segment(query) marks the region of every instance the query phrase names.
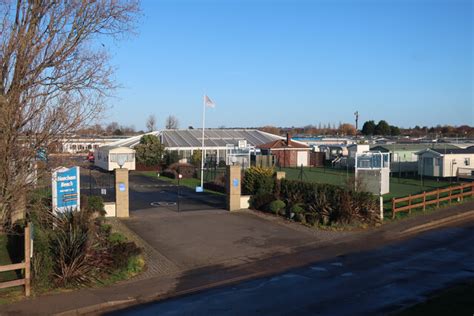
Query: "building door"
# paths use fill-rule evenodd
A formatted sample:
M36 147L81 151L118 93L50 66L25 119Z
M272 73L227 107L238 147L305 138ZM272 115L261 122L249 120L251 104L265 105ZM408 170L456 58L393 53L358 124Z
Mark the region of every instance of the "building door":
M297 153L297 166L302 166L300 165L307 166L308 166L308 152L306 151L300 151L298 152Z

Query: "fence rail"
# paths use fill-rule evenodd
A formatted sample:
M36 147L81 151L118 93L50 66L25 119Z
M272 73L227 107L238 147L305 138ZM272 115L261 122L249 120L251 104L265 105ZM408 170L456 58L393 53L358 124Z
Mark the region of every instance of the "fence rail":
M30 225L26 225L24 233L24 249L25 258L24 262L20 263L13 264L0 266L0 273L3 272L13 271L23 269L25 269L24 278L5 282L0 282L0 289L8 288L12 287L21 286L25 286L25 295L30 296L31 291L30 287L31 281L30 283L31 277L31 269L30 263L31 247L30 238L31 236Z
M461 199L461 202L466 197L470 196L474 197L474 182L445 188L427 192L426 191L422 193L401 198L392 198L392 218L395 218L396 213L406 211L410 213L412 209L421 208L425 210L427 206L435 204L438 208L441 202L448 201L450 205L453 200ZM402 203L405 205L397 205Z

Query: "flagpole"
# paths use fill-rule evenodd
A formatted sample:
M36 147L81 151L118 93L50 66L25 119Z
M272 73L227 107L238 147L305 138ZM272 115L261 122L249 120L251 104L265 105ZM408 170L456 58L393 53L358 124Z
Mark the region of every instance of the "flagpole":
M203 96L203 107L202 126L202 139L201 166L201 189L205 189L203 187L204 166L204 159L205 157L204 150L205 142L204 144L205 130L205 113L206 107L205 96Z

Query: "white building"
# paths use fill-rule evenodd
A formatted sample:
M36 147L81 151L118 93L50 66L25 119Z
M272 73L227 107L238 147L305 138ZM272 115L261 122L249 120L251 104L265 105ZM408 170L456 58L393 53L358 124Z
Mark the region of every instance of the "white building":
M103 146L109 145L120 140L124 140L124 137L116 137L98 136L94 137L80 136L73 136L65 138L58 140L59 146L58 151L65 153L75 154L76 153L85 153L89 151L95 151L98 147Z
M112 171L119 168L125 168L129 170L135 170L135 150L127 147L101 146L95 152L95 160L94 164L99 167L103 169L108 171Z
M458 173L459 169L470 169L474 168L474 146L463 149L426 149L416 153L419 157L418 162L418 173L421 175L435 177L456 177Z

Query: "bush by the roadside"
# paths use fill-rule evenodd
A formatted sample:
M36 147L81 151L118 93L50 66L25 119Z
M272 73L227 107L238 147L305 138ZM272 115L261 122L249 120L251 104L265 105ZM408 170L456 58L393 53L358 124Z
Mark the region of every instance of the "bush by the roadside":
M307 223L311 225L318 223L324 225L361 223L374 224L380 220L379 216L377 199L371 194L366 192L358 192L332 185L312 183L284 179L279 182L280 199L293 206L289 211L295 216L303 212L297 208L299 207L303 208L305 212L304 218ZM303 215L299 215L297 220L302 221Z
M301 204L296 204L292 206L291 206L289 210L289 217L293 219L298 222L304 222L305 220L304 213L305 211Z
M266 192L253 195L250 201L251 208L264 211L268 211L278 215L285 215L289 218L312 225L318 224L323 225L331 225L336 224L340 225L355 224L376 224L379 220L378 201L372 194L365 192L359 192L333 185L312 183L284 179L276 182L277 186L273 186L271 193ZM253 182L254 190L261 178L252 173L252 176L247 179L258 179Z
M250 206L252 209L263 210L265 209L268 204L272 202L275 198L273 194L267 194L269 193L265 194L252 195L249 201Z
M92 209L100 210L100 199L88 199L87 209L66 211L62 213L53 214L48 210L32 214L31 219L34 225L35 245L33 249L34 253L32 262L33 272L33 286L37 289L45 289L53 286L60 287L69 287L84 286L105 280L118 271L125 269L131 259L139 255L141 251L133 242L128 242L122 235L111 232L110 227L103 224L104 218Z
M196 169L193 165L185 163L172 163L161 175L166 176L172 178L177 178L179 173L180 174L181 174L183 178L191 178L195 177L196 173Z
M250 195L259 195L273 193L275 185L275 180L273 176L273 169L269 168L257 167L251 167L246 170L242 182L242 186L243 194Z
M285 202L284 202L280 200L275 200L271 202L270 203L268 207L268 208L271 213L278 215L278 214L282 214L282 211L284 211L286 206Z
M81 195L81 207L89 212L93 213L97 213L98 215L103 216L105 215L104 200L101 196L97 195L93 195L89 196L85 195Z

